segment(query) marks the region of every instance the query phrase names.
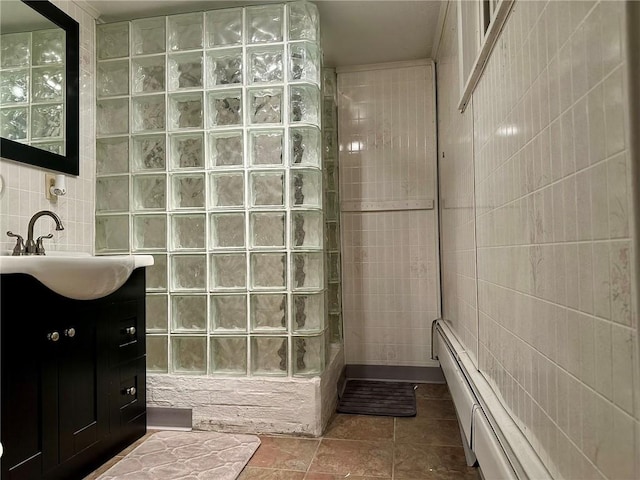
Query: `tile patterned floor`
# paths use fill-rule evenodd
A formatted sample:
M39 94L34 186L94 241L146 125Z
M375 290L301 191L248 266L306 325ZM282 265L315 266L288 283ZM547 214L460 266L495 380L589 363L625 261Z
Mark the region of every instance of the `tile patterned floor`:
M324 436L318 439L280 436L260 436L261 445L237 480L479 480L477 470L466 466L459 430L452 401L446 385L421 384L416 391L418 415L412 418L399 418L337 414L332 420ZM117 462L142 441L141 439L83 480L93 480Z
M422 384L416 390L418 415L412 418L396 418L337 414L332 420L324 436L319 439L312 439L278 436L260 436L262 444L240 476L238 480L336 480L340 479L359 480L476 480L480 478L476 469L467 467L453 404L446 385Z

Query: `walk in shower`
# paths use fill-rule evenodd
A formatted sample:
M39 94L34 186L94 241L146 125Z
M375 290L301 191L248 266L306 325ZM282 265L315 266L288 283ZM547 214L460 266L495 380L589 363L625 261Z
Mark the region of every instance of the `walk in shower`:
M318 13L314 5L305 1L147 18L97 26L97 109L96 254L145 253L154 255L155 265L147 272L147 369L150 374L307 377L321 375L329 358L330 343L341 343L339 223L338 218L335 71L322 71ZM329 88L322 92L323 76Z

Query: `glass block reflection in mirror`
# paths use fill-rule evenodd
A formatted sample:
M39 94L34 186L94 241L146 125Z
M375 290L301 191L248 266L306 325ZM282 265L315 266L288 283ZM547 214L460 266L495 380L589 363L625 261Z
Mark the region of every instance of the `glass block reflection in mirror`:
M146 313L146 329L147 333L166 333L168 330L168 296L165 294L148 294L145 299Z
M166 36L165 27L165 17L150 18L137 20L132 21L132 55L144 55L157 53L161 53L165 51Z
M207 353L207 338L203 336L183 336L171 335L172 372L179 374L205 374L207 367L206 357Z
M181 175L175 174L171 176L172 190L172 209L191 209L204 207L205 203L205 179L204 174L195 173Z
M0 68L28 67L31 62L31 33L14 33L2 35L2 42L0 42Z
M252 165L282 165L283 161L283 157L284 133L282 129L276 130L254 130L249 133L250 137L250 156Z
M247 329L247 298L246 294L230 294L226 295L210 295L210 308L211 330L218 333L225 332L245 332Z
M32 68L31 73L31 77L33 96L33 102L60 102L64 101L64 71L63 67L51 67Z
M254 336L251 339L251 373L254 375L273 375L286 376L288 363L288 339L286 336L280 337Z
M171 289L178 291L205 291L207 284L207 280L206 276L207 268L207 264L206 255L178 255L174 254L171 258L171 271L172 275L171 282Z
M205 233L206 229L206 218L204 213L202 214L177 214L171 215L171 246L173 250L191 250L204 249L206 245Z
M31 111L31 139L46 138L62 138L64 130L64 108L63 104L46 105L32 106Z
M166 249L166 216L162 215L133 215L134 250Z
M172 295L171 300L172 324L171 331L182 333L202 333L206 332L207 324L207 295Z
M28 121L28 108L12 108L10 109L4 109L0 110L0 136L13 140L22 140L27 139Z
M137 58L132 60L132 75L133 77L132 86L134 94L161 92L165 90L165 55L159 55L157 56Z
M168 56L168 75L169 89L173 90L193 88L201 88L203 84L203 58L201 53L185 53L183 54L173 54Z
M243 163L243 131L234 131L226 132L210 133L208 140L210 165L212 168L221 167L242 167Z
M234 48L232 49L215 50L207 52L207 84L208 88L214 88L220 86L226 86L236 84L242 84L243 58L242 48Z
M211 284L213 290L228 289L242 289L246 288L246 254L242 253L225 254L211 254Z
M96 169L98 175L104 174L127 173L129 168L129 137L118 137L114 138L100 139L96 140Z
M168 337L165 335L146 335L146 357L147 371L151 373L168 373Z
M287 332L287 295L279 293L277 294L253 294L250 296L251 314L251 332Z
M166 209L166 175L139 175L133 177L133 210L162 210Z
M246 337L211 337L211 357L210 366L212 374L245 375L247 370L247 341Z
M30 73L28 69L23 70L7 71L3 71L0 77L0 105L10 105L28 102L30 97Z
M212 214L210 224L211 229L210 238L213 244L213 248L241 248L245 246L245 213L224 213L222 214Z
M32 43L32 65L38 65L61 64L65 62L66 48L66 39L63 30L55 28L47 30L40 30L33 32Z
M250 253L251 259L250 274L253 288L264 289L282 288L286 287L286 260L287 256L286 253Z

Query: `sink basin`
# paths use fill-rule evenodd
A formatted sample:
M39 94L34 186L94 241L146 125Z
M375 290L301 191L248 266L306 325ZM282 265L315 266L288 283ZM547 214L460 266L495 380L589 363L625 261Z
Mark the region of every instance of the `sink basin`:
M89 300L103 297L112 293L125 283L134 269L153 265L154 261L152 255L132 255L92 256L88 254L49 254L45 256L0 256L0 274L22 273L33 276L48 288L61 295L75 300Z

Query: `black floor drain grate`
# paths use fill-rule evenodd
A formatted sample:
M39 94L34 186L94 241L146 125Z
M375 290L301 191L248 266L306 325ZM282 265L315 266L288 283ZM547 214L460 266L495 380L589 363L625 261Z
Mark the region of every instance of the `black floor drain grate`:
M343 394L336 409L340 413L404 417L416 416L415 386L409 383L359 380L348 380Z

